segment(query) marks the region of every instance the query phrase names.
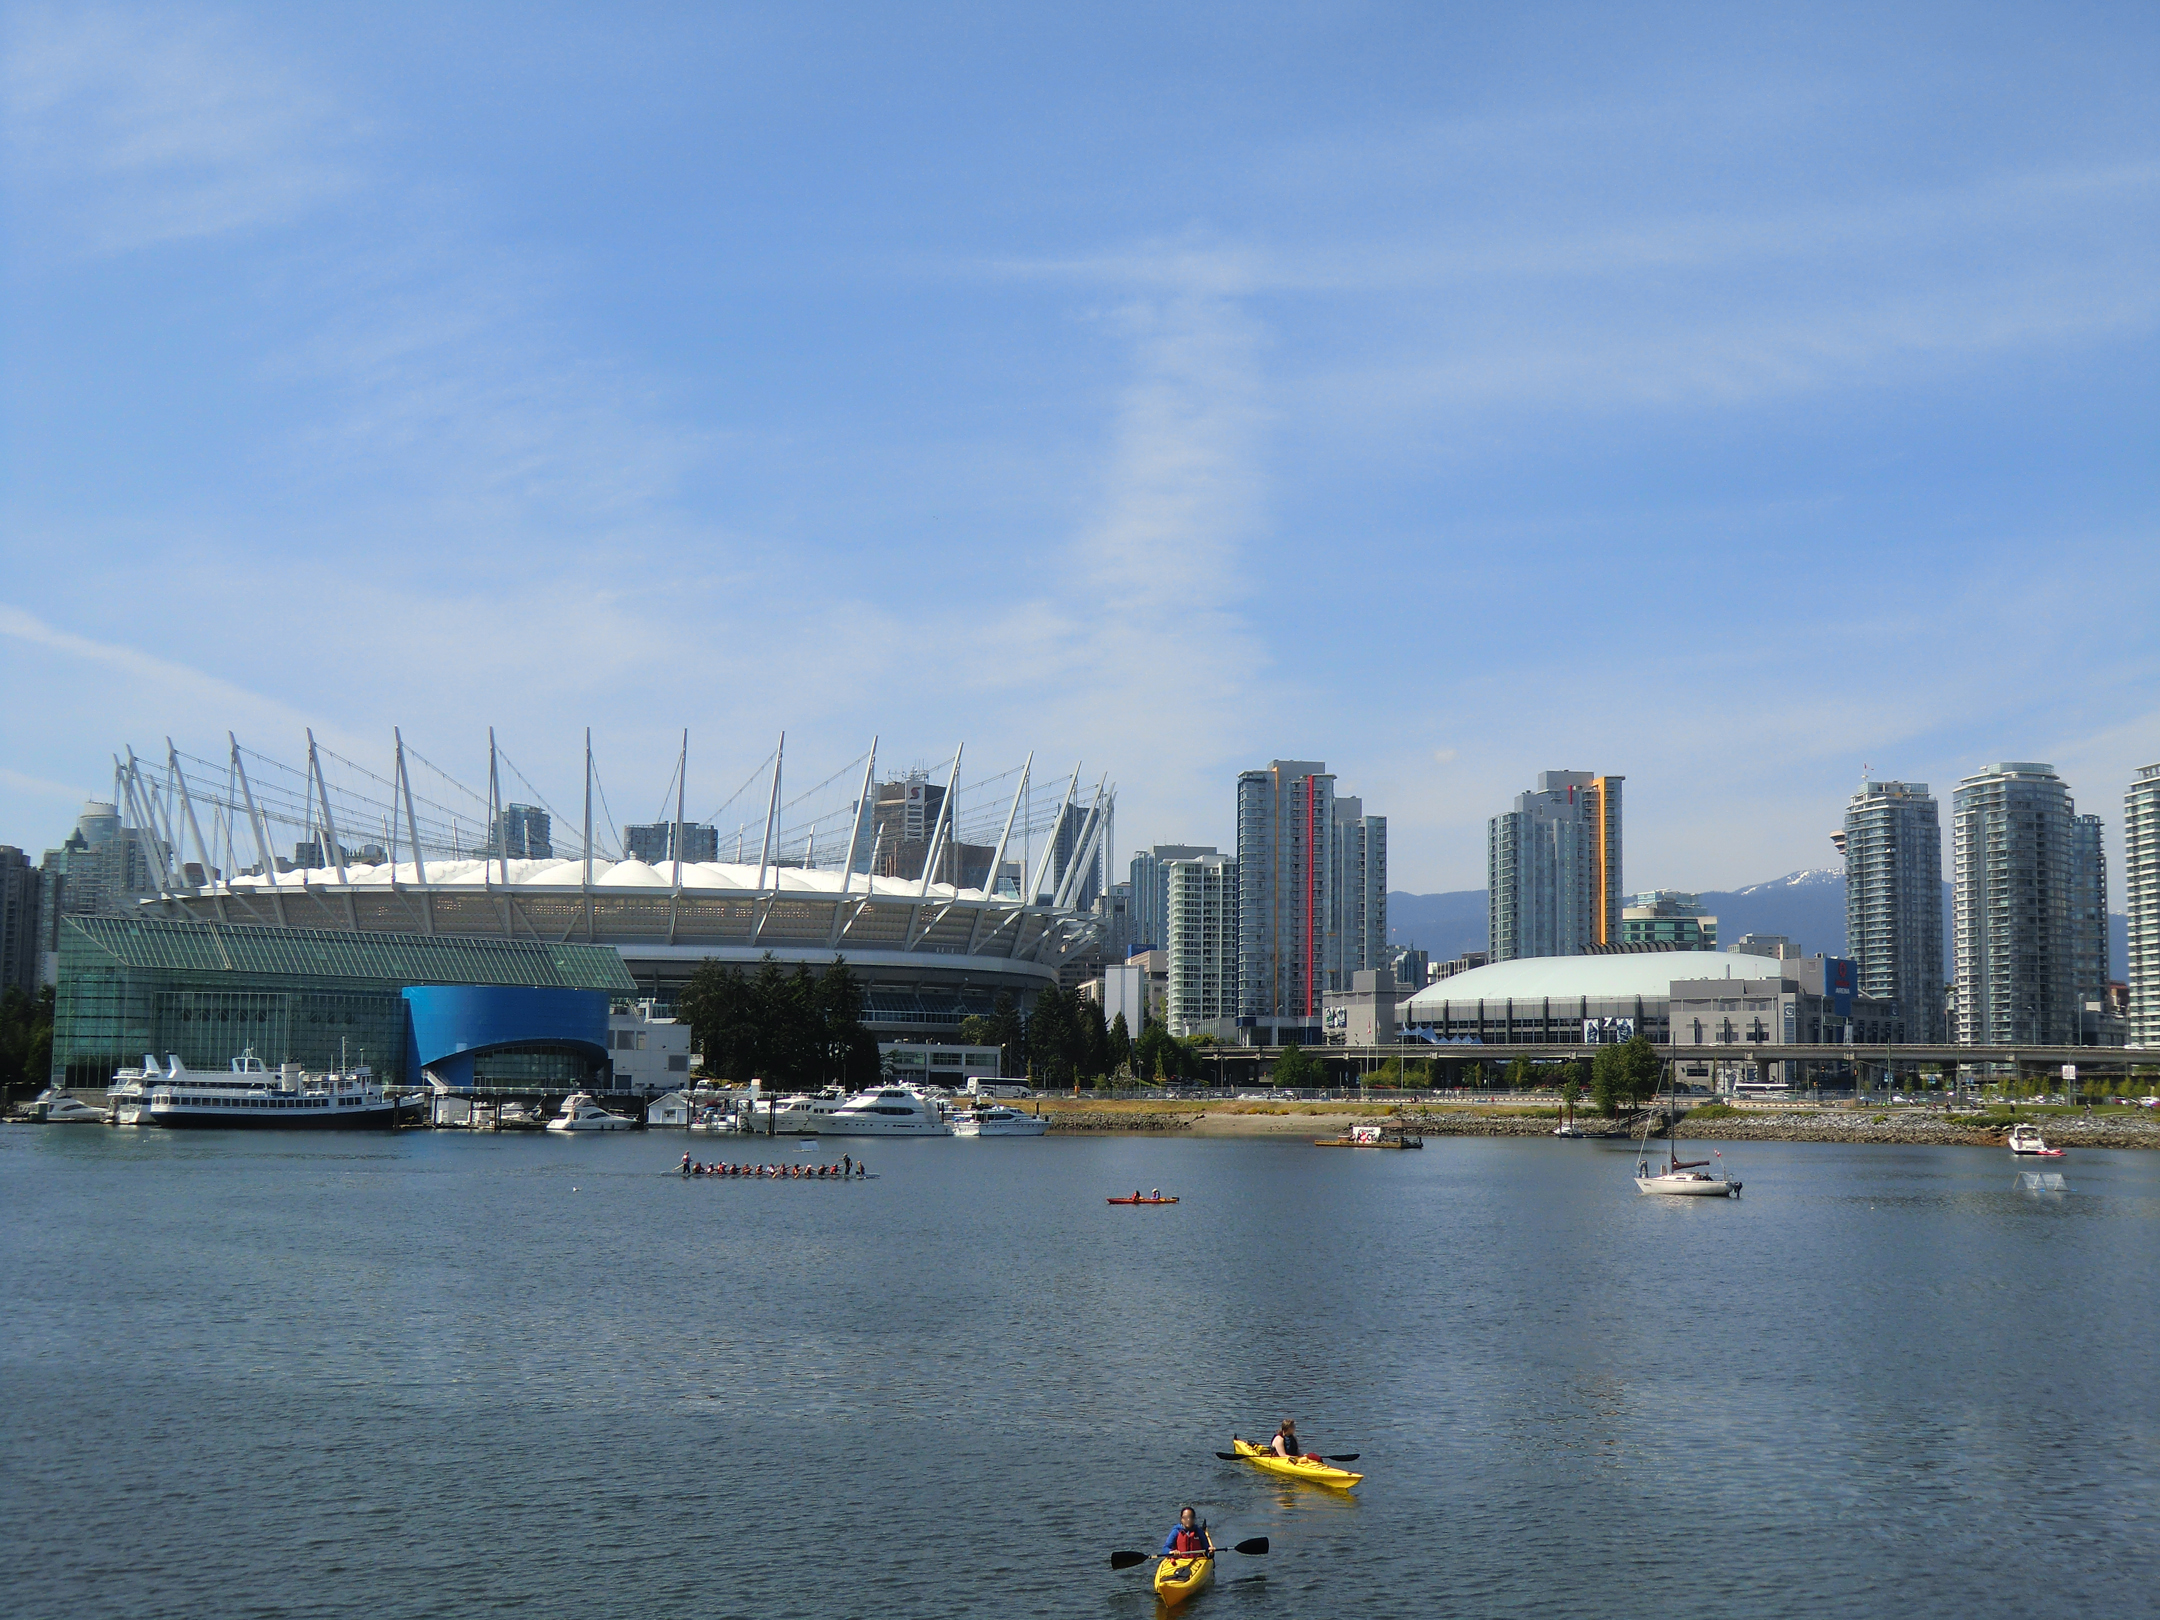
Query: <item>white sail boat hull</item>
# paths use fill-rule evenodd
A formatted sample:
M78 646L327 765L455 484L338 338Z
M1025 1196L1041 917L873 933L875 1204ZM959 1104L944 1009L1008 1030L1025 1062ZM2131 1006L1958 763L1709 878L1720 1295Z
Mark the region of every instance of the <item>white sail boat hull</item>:
M1639 1193L1673 1196L1702 1196L1725 1197L1737 1196L1741 1188L1740 1182L1682 1173L1653 1176L1637 1176L1635 1180Z

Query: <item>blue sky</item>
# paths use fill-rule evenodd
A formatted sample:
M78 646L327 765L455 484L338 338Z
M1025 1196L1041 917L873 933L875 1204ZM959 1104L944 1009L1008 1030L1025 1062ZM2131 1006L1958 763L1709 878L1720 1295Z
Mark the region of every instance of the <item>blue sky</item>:
M723 797L787 729L792 781L825 775L881 733L885 759L1087 769L1119 784L1118 842L1228 841L1234 772L1274 757L1322 757L1390 823L1395 887L1481 885L1484 820L1547 767L1626 774L1630 884L1722 889L1819 864L1860 769L1950 786L1996 758L2049 759L2109 825L2119 894L2121 790L2160 754L2155 323L2160 317L2160 12L2149 6L1225 6L979 7L7 7L0 481L0 842L55 843L122 744L220 754L225 734L291 759L308 724L356 758L383 760L393 722L435 761L482 778L488 723L559 804L575 798L584 725L626 798L659 799L687 724L693 799Z

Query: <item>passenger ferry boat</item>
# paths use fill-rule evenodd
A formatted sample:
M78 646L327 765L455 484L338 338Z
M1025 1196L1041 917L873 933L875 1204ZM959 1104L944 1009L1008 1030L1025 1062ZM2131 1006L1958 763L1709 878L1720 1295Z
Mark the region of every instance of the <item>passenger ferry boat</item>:
M893 1084L861 1092L818 1122L818 1134L828 1136L950 1136L954 1133L935 1101L908 1088Z
M337 1129L390 1128L407 1111L407 1103L386 1093L365 1065L347 1072L313 1076L291 1061L272 1071L250 1050L231 1060L227 1073L188 1071L175 1063L147 1086L146 1124L168 1128Z

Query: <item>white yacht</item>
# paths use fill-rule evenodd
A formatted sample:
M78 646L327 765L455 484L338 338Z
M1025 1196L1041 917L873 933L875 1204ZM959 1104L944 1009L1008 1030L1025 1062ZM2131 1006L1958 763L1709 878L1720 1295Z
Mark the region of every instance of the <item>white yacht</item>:
M175 1077L187 1072L177 1055L169 1057L170 1071L160 1066L154 1054L145 1054L140 1066L123 1066L115 1072L106 1092L108 1123L123 1126L148 1125L148 1098L151 1087L170 1073Z
M1033 1137L1045 1134L1048 1127L1047 1120L1001 1105L974 1108L956 1116L951 1125L951 1133L957 1137Z
M33 1111L36 1117L47 1123L106 1123L108 1111L85 1104L63 1088L53 1087L41 1092L34 1100Z
M843 1106L843 1100L837 1095L798 1094L774 1100L770 1098L762 1111L753 1106L749 1123L751 1130L774 1134L814 1135L823 1133L825 1121Z
M577 1092L566 1098L558 1115L546 1123L546 1131L558 1133L627 1130L636 1128L636 1121L603 1109L589 1093Z
M389 1128L421 1099L401 1099L388 1094L364 1065L347 1072L312 1075L291 1061L272 1071L249 1050L233 1059L226 1073L189 1071L175 1057L170 1068L147 1086L146 1123L167 1128L336 1129Z
M935 1101L905 1086L888 1085L859 1093L819 1121L818 1133L831 1136L948 1136L955 1134Z

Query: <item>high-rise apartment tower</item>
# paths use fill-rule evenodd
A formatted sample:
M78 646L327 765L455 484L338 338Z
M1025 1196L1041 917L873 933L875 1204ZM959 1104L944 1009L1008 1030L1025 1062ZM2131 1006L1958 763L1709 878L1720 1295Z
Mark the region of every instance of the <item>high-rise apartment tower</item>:
M1849 802L1838 844L1846 860L1846 953L1856 962L1859 994L1894 1002L1909 1040L1936 1043L1946 1039L1943 987L1943 925L1941 841L1938 806L1925 783L1865 781Z
M1582 954L1594 945L1618 944L1622 933L1622 777L1570 771L1541 772L1534 791L1517 796L1513 809L1491 819L1488 825L1489 955L1494 962L1526 957Z
M1161 870L1166 889L1168 959L1165 1016L1171 1032L1183 1038L1204 1021L1236 1016L1238 999L1238 868L1235 860L1209 850L1163 861Z
M1218 853L1215 847L1162 844L1134 854L1129 864L1128 876L1131 892L1131 925L1134 948L1162 948L1168 944L1168 897L1166 863L1175 860L1187 860Z
M2072 823L2071 945L2074 994L2079 1017L2077 1039L2080 1044L2101 1045L2110 964L2106 865L2101 817L2081 814Z
M1342 993L1352 989L1352 974L1390 965L1387 935L1387 818L1365 815L1361 799L1341 796L1335 800L1332 871L1329 884L1332 906L1326 988Z
M1335 779L1321 762L1277 760L1264 769L1242 773L1238 783L1237 820L1239 1017L1266 1019L1295 1018L1317 1027L1321 1018L1330 928Z
M2050 764L2003 761L1961 781L1953 799L1953 900L1958 1039L1962 1044L2075 1044L2080 1024L2073 917L2077 815L2069 792Z
M34 996L39 981L38 926L40 884L38 870L21 848L0 844L0 991L12 988Z
M2125 876L2128 917L2127 981L2129 997L2129 1043L2134 1046L2160 1047L2160 762L2140 769L2125 796Z

